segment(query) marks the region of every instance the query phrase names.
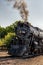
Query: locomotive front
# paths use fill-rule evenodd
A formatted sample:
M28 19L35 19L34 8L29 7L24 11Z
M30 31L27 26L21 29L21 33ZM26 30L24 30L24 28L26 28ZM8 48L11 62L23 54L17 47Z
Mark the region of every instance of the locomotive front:
M42 54L43 54L43 45L42 38L40 38L35 34L33 33L35 30L39 32L36 28L32 27L28 22L18 22L17 27L15 29L16 36L12 41L10 45L10 47L8 51L10 55L14 56L27 57L31 57L36 56ZM17 44L12 44L15 43ZM32 30L31 31L31 29L32 29ZM39 33L38 32L38 34L39 34Z

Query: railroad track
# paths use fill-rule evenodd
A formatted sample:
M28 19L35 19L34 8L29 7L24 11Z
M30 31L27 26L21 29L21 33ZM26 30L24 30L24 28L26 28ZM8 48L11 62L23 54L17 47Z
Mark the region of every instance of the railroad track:
M3 56L5 57L0 57L0 61L4 61L14 59L14 57L10 56Z
M24 59L20 57L8 56L5 52L6 56L0 56L0 65L43 65L43 56L39 56L32 58L28 58ZM3 51L3 53L4 53L4 52ZM33 62L34 62L34 63L33 64Z
M17 59L28 59L26 58L30 59L28 58L34 58L32 57L23 58L21 57L16 57L8 55L8 52L5 51L3 52L4 51L0 52L0 62L2 60L6 60ZM37 56L33 56L35 57Z

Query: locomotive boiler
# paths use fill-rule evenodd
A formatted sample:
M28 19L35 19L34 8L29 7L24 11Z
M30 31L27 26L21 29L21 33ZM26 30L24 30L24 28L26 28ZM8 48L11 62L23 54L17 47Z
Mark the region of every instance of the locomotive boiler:
M42 30L37 27L32 26L30 23L26 22L20 22L20 20L17 24L17 28L16 26L15 29L16 36L14 37L9 45L8 53L13 56L24 57L24 58L29 57L34 57L39 55L43 55L43 30Z

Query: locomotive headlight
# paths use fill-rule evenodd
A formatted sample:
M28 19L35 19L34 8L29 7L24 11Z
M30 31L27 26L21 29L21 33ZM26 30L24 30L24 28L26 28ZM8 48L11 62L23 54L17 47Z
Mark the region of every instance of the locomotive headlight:
M25 34L25 31L22 31L23 34Z
M27 32L24 30L20 30L19 33L21 34L25 34Z
M25 34L25 31L19 31L19 33L21 33Z
M38 45L38 42L35 41L34 44L37 45Z

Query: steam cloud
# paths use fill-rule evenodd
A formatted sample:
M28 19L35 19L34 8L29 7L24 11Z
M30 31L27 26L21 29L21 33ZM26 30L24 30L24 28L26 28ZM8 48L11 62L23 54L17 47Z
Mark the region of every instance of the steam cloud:
M13 0L14 1L14 3L13 7L18 9L22 18L24 21L25 23L28 19L28 13L29 13L27 9L27 4L26 6L25 0ZM8 1L12 1L12 0L8 0Z

